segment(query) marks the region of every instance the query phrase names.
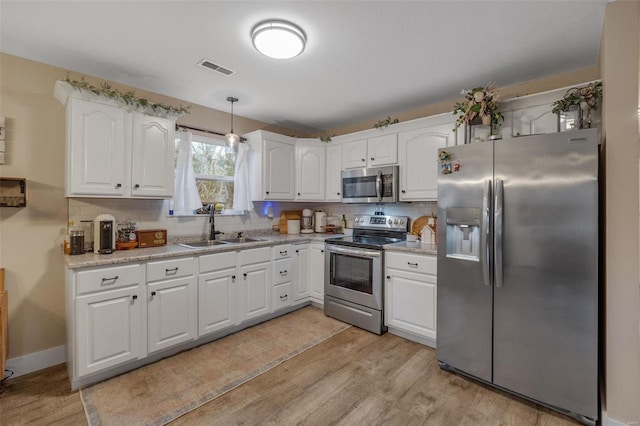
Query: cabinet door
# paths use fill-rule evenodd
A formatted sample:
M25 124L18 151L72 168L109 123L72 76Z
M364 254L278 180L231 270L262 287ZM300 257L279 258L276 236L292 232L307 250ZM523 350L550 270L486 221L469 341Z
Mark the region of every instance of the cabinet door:
M271 297L272 293L271 274L271 268L270 263L262 263L241 267L240 304L240 320L243 321L256 317L262 316L271 312Z
M89 196L94 195L116 197L124 196L129 179L130 149L129 126L127 122L130 118L129 113L124 109L98 103L85 101L71 98L69 102L67 117L68 138L66 171L67 175L67 196Z
M296 257L294 260L294 266L295 272L293 282L293 295L295 301L306 299L310 296L311 292L310 287L309 266L310 246L305 244L306 245L296 245L295 248Z
M201 336L221 330L235 325L238 321L237 296L237 287L236 268L234 267L199 275L198 281L198 308L199 319L198 334Z
M263 173L263 178L265 193L265 199L270 200L293 200L295 195L294 165L295 161L295 146L285 143L266 139L264 148Z
M401 133L398 136L399 169L400 177L399 190L399 201L405 201L437 200L437 192L438 162L437 152L439 148L455 145L455 139L454 122Z
M296 199L301 200L317 200L322 201L325 197L325 146L303 146L296 146Z
M436 335L436 277L431 275L413 273L389 268L387 274L385 293L385 325L409 332L430 339L435 343Z
M325 187L326 201L341 201L341 188L342 180L341 182L342 159L342 145L333 145L329 144L326 148L326 173L325 180L326 184Z
M78 378L93 373L130 361L146 357L146 323L144 319L146 314L146 301L139 286L135 286L106 292L95 293L87 296L81 296L76 299L76 316L75 321L78 333L77 342Z
M131 175L131 197L169 197L173 196L174 176L175 130L173 120L149 116L135 112L133 116L133 129Z
M148 348L149 354L196 338L197 318L196 319L197 297L195 282L195 277L190 277L148 284Z
M312 300L320 304L324 303L324 266L325 259L324 244L311 244L309 250L309 273L308 273L310 285L310 292Z
M379 166L393 164L397 164L398 159L397 142L397 134L393 134L385 135L368 139L367 144L367 152L368 156L367 161L369 166Z
M343 151L342 165L343 169L365 167L367 164L367 139L361 140L345 143L342 145Z

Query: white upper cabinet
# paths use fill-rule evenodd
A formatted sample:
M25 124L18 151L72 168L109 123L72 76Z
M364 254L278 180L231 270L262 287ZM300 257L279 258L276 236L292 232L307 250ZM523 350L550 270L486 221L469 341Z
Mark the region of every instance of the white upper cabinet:
M399 133L398 138L399 171L400 175L399 190L399 201L414 201L437 200L438 159L438 149L455 145L456 133L453 129L456 123L452 121L442 124L436 124L415 130Z
M325 196L326 201L341 201L341 187L342 153L343 155L342 145L329 143L326 148L326 175L325 179L326 185L325 190L326 198Z
M295 139L285 136L263 131L256 131L245 135L250 148L250 152L248 157L250 174L250 189L253 201L274 200L293 200L295 196Z
M66 196L83 196L98 195L120 197L125 196L126 184L129 180L128 174L131 168L124 166L130 164L130 115L126 110L108 105L76 99L69 99L67 114L67 133Z
M167 198L172 196L174 172L173 158L175 139L175 120L150 116L137 112L130 112L124 108L70 97L67 104L67 157L66 170L67 174L66 197L82 197Z
M396 164L398 160L397 143L397 135L394 133L360 140L344 143L343 148L343 169L363 167L372 167L392 164Z
M295 147L296 155L296 200L306 200L323 201L325 198L325 162L326 156L324 143L317 141L301 141L299 140Z
M134 111L133 119L132 161L131 178L131 194L135 197L169 197L173 196L174 179L175 125L173 120L145 115Z

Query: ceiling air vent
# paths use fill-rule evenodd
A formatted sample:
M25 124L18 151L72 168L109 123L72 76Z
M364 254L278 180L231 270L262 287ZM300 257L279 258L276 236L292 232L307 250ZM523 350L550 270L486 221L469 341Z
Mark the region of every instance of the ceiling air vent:
M235 74L235 71L216 64L207 59L202 59L198 64L201 66L222 74L228 76Z

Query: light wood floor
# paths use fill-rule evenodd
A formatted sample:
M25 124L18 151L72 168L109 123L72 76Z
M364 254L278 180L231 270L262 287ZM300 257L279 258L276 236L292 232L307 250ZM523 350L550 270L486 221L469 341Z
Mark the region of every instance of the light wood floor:
M389 334L378 336L352 327L286 362L174 421L171 425L247 425L260 424L287 425L291 424L334 425L572 425L578 424L566 417L457 375L440 370L435 359L434 350ZM0 395L0 425L84 425L86 421L78 392L71 392L65 367L58 366L5 382L5 392Z

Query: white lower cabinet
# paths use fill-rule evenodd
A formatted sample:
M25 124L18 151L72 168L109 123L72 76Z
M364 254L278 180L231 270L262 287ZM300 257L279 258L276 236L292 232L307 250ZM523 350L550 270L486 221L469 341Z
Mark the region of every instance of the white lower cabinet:
M295 301L298 301L306 299L310 296L310 281L309 266L310 244L297 244L295 247L295 270L293 282L293 296Z
M68 331L68 349L72 361L70 368L72 379L84 376L146 356L146 296L143 288L144 282L144 266L139 264L125 266L84 270L72 275L67 274L68 310L67 315L72 317L76 328Z
M262 248L242 250L239 254L240 260L239 274L240 284L240 322L244 321L270 313L272 304L271 264L271 248Z
M308 272L310 291L311 300L316 303L322 305L324 304L324 294L325 256L324 251L325 247L324 243L311 243L309 247Z
M148 354L193 340L197 337L197 292L195 275L196 271L196 258L190 258L153 262L147 264L148 331Z
M397 334L430 346L435 347L436 339L436 311L437 273L435 256L394 252L385 252L386 269L385 304L385 324L391 333Z
M198 284L198 337L228 328L237 324L239 315L238 302L237 255L235 251L200 256Z

